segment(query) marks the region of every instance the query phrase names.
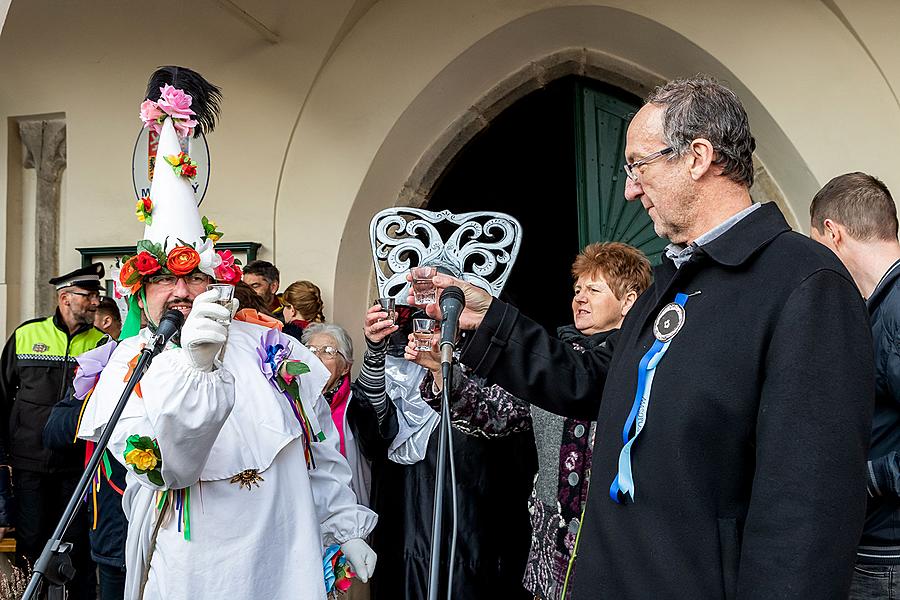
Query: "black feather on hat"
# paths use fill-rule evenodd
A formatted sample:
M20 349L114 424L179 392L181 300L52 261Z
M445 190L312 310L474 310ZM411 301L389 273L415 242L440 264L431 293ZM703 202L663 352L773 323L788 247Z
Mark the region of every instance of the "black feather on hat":
M210 83L200 74L186 67L172 66L161 66L151 75L147 85L146 98L155 102L160 99L160 88L167 84L182 90L191 96L192 100L191 108L196 114L195 119L199 122L193 137L198 137L200 133L207 134L213 131L218 117L222 97L220 88Z

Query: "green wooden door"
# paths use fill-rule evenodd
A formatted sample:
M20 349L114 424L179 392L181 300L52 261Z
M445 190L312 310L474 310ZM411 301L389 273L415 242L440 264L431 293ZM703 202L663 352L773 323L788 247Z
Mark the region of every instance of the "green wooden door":
M579 248L598 241L617 241L627 243L643 251L654 265L658 264L668 241L658 237L655 233L652 222L639 201L627 202L624 197L626 176L623 170L626 129L631 115L638 110L639 106L625 102L582 83L577 83L575 97L577 201L579 220Z

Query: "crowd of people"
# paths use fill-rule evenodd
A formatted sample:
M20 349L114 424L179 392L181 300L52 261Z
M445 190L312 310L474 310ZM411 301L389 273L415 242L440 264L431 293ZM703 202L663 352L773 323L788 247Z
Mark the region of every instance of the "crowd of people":
M115 426L109 452L68 535L77 576L68 586L71 598L95 598L99 572L100 598L316 598L347 593L351 599L418 600L427 597L442 390L449 384L455 490L443 513L459 519L455 538L443 529L439 596L473 600L501 597L548 600L615 598L892 598L899 593L900 447L900 249L896 206L886 186L874 176L853 172L832 179L810 202L810 239L791 230L775 203L752 202L754 139L738 96L712 79L701 76L668 83L653 92L629 126L625 151L626 199L643 203L658 234L671 242L656 268L640 251L622 242L591 242L572 262L572 322L552 333L472 282L453 263L432 262L437 293L455 284L466 297L452 382L443 381L436 335L427 350L412 332L415 318L441 318L439 302L418 306L412 294L391 311L379 302L361 311L366 344L355 377L353 340L344 327L328 319L320 288L308 280L282 286L276 265L253 260L233 283L235 301L222 303L206 288L221 275L202 260L204 233L147 228L138 249L160 243L161 261L121 279L132 288L131 311L123 325L116 303L100 295L103 265L92 265L53 279L59 297L56 314L23 323L13 332L0 359L0 441L6 467L0 471L0 535L15 536L19 564L35 564L142 350L167 309L180 310L187 318L178 341L157 357ZM197 261L181 271L165 239L196 240ZM176 141L172 120L162 115L162 135ZM154 201L160 205L166 179L157 177ZM178 226L194 227L196 205L190 213Z

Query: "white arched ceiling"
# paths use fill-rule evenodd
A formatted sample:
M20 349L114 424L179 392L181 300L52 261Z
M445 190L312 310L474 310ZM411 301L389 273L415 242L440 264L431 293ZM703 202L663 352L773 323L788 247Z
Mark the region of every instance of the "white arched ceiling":
M873 93L859 98L853 116L861 110L885 111L892 120L900 122L889 90L877 87L883 82L849 34L823 6L819 12L768 2L752 7L730 6L727 12L711 1L691 3L691 15L704 14L703 27L691 23L683 11L684 3L630 2L629 9L653 13L653 18L613 6L538 7L514 18L500 10L486 10L474 22L463 7L436 16L434 5L418 16L416 3L393 2L374 6L335 52L313 91L295 134L306 138L287 159L281 194L304 205L306 219L323 224L302 237L292 235L290 221L279 219L278 256L308 257L309 273L328 289L328 277L334 277L333 315L345 324L361 322L361 306L367 294L370 264L366 224L376 210L396 203L410 175L451 124L472 111L487 92L502 93L496 86L531 63L567 48L585 48L605 57L611 67L639 82L704 72L717 76L734 88L746 104L759 145L757 154L784 195L798 223L803 223L808 202L823 180L846 169L822 144L854 144L879 130L874 122L848 123L838 110L847 91L865 89ZM883 148L900 148L900 134L880 140ZM773 22L794 28L773 40ZM843 80L824 77L835 68L842 69ZM413 26L424 18L441 27ZM813 89L826 103L807 100ZM724 25L741 22L740 35ZM282 200L284 215L291 211Z
M636 0L562 6L555 2L528 1L493 3L465 0L450 3L398 1L376 3L347 34L322 69L294 131L279 190L276 260L293 261L303 276L320 282L336 319L347 325L359 323L371 273L366 223L377 209L396 204L411 174L459 118L472 115L471 128L480 128L476 108L486 93L503 94L502 82L533 62L569 48L582 48L605 57L610 67L638 81L662 79L708 71L733 87L745 102L759 143L758 156L785 197L798 223L804 224L807 203L820 184L839 172L860 168L895 178L891 165L900 150L900 118L891 91L855 38L823 3L787 3L771 0L723 5L715 0L679 1Z

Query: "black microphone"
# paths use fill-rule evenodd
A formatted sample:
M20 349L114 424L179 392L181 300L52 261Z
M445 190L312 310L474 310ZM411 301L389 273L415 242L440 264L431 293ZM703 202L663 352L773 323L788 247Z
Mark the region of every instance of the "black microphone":
M465 306L465 297L463 292L458 286L450 286L442 291L440 299L440 309L443 316L441 327L441 336L440 347L442 364L450 364L454 347L461 314Z
M184 322L184 315L179 311L175 309L170 309L162 317L155 333L146 347L154 356L160 353L165 347L169 340L181 330Z

